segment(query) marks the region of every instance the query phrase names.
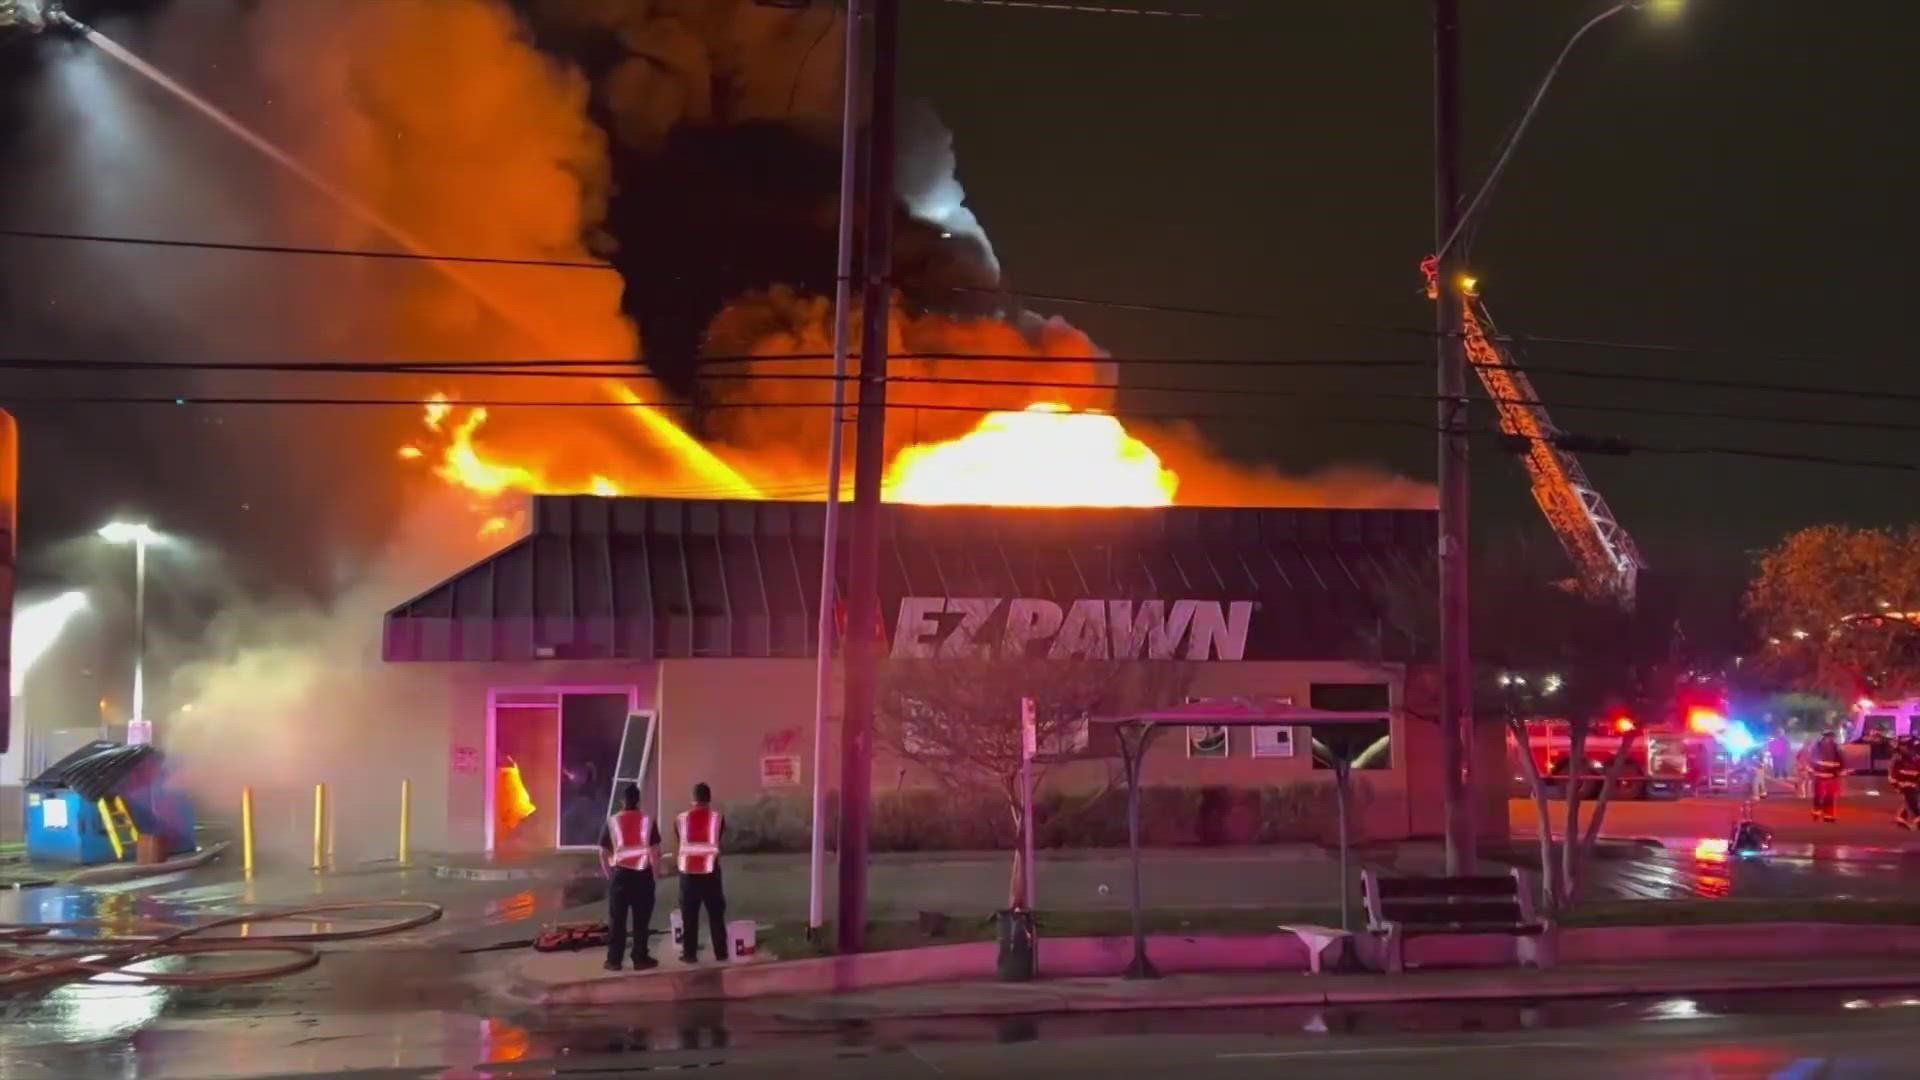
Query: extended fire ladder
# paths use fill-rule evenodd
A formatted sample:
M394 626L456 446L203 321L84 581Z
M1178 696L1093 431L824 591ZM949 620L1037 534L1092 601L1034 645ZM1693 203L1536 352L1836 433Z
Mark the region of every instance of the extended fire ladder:
M1631 537L1621 525L1567 444L1572 441L1554 424L1528 378L1508 349L1496 342L1498 332L1471 278L1460 282L1463 337L1468 364L1477 373L1495 407L1502 432L1523 441L1520 450L1535 500L1578 572L1581 592L1628 607L1634 603L1638 571L1646 565ZM1431 298L1439 296L1433 259L1422 262Z

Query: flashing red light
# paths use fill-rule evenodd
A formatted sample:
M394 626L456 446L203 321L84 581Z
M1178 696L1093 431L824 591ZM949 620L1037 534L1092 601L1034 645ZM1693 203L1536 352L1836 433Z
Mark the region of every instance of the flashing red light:
M1699 840L1694 850L1694 855L1697 860L1704 862L1718 863L1726 861L1730 848L1729 840L1711 838Z
M1876 702L1871 697L1861 697L1855 704L1856 708L1861 711L1870 711L1876 708Z
M1690 731L1699 734L1718 734L1726 729L1728 722L1727 717L1719 711L1705 707L1694 707L1687 712L1687 726Z
M1633 731L1636 726L1635 722L1632 718L1625 716L1619 716L1613 722L1613 726L1616 733L1625 734Z

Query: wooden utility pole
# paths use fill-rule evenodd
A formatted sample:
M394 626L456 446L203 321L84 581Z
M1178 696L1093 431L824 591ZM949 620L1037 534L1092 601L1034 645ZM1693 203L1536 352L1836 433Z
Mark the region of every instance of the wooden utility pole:
M1465 346L1461 335L1460 276L1453 240L1459 217L1459 0L1434 0L1434 66L1436 314L1436 346L1438 410L1440 693L1446 871L1453 875L1473 872L1475 833L1469 801L1473 727L1471 664L1469 644L1469 488Z
M850 529L848 627L843 646L845 665L837 877L838 884L836 932L838 952L851 953L864 949L873 731L880 643L874 628L880 625L878 578L881 485L885 462L885 433L887 350L891 294L891 246L893 238L895 126L897 82L898 0L871 0L873 51L869 121L863 153L866 203L862 306L863 324L856 417L854 503Z
M819 938L824 921L827 725L832 709L833 644L838 603L838 569L845 400L851 337L853 253L859 234L855 227L865 92L864 0L848 0L845 16L840 182L833 323L834 378L829 431L829 457L817 628L815 720L811 809L808 940Z

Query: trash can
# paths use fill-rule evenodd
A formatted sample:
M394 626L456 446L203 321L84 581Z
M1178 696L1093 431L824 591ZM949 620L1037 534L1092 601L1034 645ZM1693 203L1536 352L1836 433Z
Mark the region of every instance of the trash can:
M1006 909L996 913L998 950L997 961L997 973L1000 980L1015 982L1033 980L1037 971L1037 938L1033 913L1022 909Z

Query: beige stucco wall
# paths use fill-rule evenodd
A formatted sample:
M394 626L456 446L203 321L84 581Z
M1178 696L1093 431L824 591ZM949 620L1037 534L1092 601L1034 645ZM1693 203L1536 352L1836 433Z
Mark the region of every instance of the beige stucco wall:
M806 801L813 782L814 661L806 659L713 659L668 660L660 663L550 662L520 665L435 665L445 690L443 706L418 719L438 731L436 760L416 765L416 820L420 846L473 851L484 847L484 767L464 768L465 763L484 761L489 690L556 686L637 687L643 706L651 701L662 719L661 770L664 811L677 811L694 782L706 781L722 803L750 802L765 792ZM1275 696L1306 705L1311 684L1386 681L1391 688L1393 746L1392 768L1359 773L1374 793L1354 834L1371 840L1438 834L1440 800L1438 725L1420 715L1421 680L1415 679L1413 708L1408 708L1406 673L1397 665L1332 662L1243 662L1199 665L1191 692L1195 696ZM1232 730L1229 756L1223 759L1189 759L1181 732L1167 732L1150 753L1145 777L1150 784L1220 785L1234 787L1284 786L1297 781L1331 783L1331 773L1314 769L1303 739L1292 758L1253 758L1250 730ZM1481 737L1478 775L1486 780L1477 816L1483 835L1505 834L1504 760L1496 737ZM762 785L762 758L790 754L800 759L796 785ZM878 792L916 782L911 772L882 753L876 754L874 786ZM1081 789L1105 782L1106 766L1090 763L1057 770L1052 782ZM827 727L827 781L837 783L838 720ZM830 700L840 699L837 679Z

